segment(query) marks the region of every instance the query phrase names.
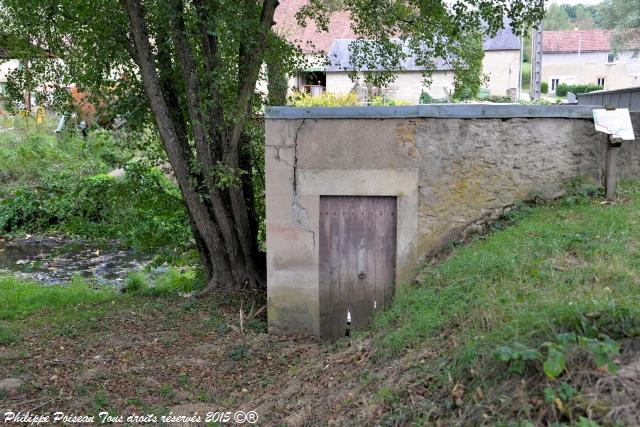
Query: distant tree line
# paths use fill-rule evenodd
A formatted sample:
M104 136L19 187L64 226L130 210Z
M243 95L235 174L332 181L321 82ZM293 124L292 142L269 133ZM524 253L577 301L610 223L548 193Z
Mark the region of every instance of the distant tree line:
M632 40L640 40L640 0L606 0L601 3L594 5L586 5L552 4L546 9L543 23L545 31L555 31L572 30L609 29L614 31L612 50L617 51L633 46ZM530 63L531 53L531 44L530 33L524 39L524 60Z

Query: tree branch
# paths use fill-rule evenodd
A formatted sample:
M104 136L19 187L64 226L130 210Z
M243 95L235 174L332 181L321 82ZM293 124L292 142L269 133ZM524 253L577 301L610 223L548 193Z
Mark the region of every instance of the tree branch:
M234 117L233 126L228 143L234 151L240 139L240 136L246 122L246 117L262 63L262 58L268 35L274 23L274 14L276 9L279 4L279 0L264 0L257 37L257 45L251 52L247 52L247 56L244 68L245 72L239 81L239 85L240 89Z

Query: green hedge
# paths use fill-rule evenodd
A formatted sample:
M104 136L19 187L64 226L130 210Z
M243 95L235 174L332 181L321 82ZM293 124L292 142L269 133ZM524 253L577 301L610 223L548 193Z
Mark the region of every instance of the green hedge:
M541 82L541 93L546 94L548 93L548 83L546 82Z
M603 87L599 85L595 84L590 84L570 85L562 83L557 86L556 91L556 95L562 97L566 96L569 91L575 94L580 94L603 89Z

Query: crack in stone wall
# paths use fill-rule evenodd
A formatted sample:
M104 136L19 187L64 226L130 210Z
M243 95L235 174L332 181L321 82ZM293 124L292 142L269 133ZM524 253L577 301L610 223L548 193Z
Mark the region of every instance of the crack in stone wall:
M308 210L300 203L297 185L298 154L297 156L298 148L298 138L301 130L305 124L305 120L303 119L297 128L295 134L293 146L294 154L294 159L292 167L293 169L293 180L292 184L293 188L293 196L291 206L293 219L296 224L312 235L313 243L313 251L315 254L316 248L316 240L315 231L311 228L309 218Z

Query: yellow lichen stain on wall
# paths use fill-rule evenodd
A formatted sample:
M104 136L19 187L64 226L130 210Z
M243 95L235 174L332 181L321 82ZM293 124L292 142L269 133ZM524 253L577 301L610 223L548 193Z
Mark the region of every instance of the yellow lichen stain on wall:
M396 128L396 152L401 155L407 156L415 160L421 160L420 154L416 147L415 136L416 123L412 120L408 121L399 123Z
M421 196L418 214L419 220L418 256L422 256L440 249L445 245L456 239L457 233L467 225L480 218L488 211L501 208L506 205L530 198L532 189L515 181L513 172L498 169L481 159L470 163L468 159L456 159L451 162L450 167L445 177L435 182L429 183L432 193L428 196Z

